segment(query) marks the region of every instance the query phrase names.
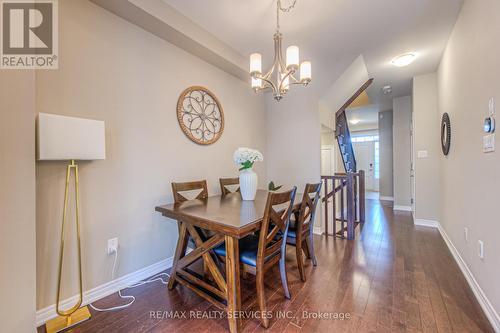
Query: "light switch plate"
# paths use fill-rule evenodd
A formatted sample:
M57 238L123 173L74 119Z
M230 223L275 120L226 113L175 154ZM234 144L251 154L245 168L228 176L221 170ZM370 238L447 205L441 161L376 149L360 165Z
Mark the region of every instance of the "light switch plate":
M427 158L428 156L428 151L426 150L421 150L417 152L417 157L420 158Z
M493 152L495 151L495 134L491 134L483 136L483 151L484 153Z

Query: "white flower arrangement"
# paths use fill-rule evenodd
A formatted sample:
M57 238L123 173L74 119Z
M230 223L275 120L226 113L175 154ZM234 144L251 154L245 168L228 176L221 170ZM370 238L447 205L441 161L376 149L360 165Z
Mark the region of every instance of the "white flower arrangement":
M259 161L263 161L263 155L257 150L252 149L243 147L240 147L234 152L233 159L236 165L240 166L240 171L246 169L252 168L254 162Z

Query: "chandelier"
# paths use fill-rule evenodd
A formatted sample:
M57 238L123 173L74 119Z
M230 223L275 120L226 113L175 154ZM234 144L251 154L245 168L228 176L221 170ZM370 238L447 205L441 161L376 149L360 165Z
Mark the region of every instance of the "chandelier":
M250 55L250 64L251 86L256 93L261 91L272 90L275 101L280 101L290 88L290 84L300 84L306 87L311 80L311 62L305 61L299 64L299 47L294 45L290 46L286 49L286 63L283 62L282 49L282 35L280 32L280 27L279 18L280 12L289 12L295 7L297 0L294 0L290 6L284 8L281 4L281 0L277 0L276 23L276 31L274 35L274 58L273 65L267 73L262 74L262 55L259 53L254 53ZM299 79L296 78L297 71L299 71Z

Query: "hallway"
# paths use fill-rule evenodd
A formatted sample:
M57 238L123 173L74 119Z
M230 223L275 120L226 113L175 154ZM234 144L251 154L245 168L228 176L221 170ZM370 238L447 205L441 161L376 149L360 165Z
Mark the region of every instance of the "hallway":
M273 270L266 279L268 308L273 311L270 332L403 332L493 332L454 260L437 230L424 227L414 227L409 213L394 212L388 204L373 200L367 200L367 223L353 242L318 235L315 242L319 266L313 268L310 261L306 260L307 283L300 282L293 251L289 248L288 259L288 273L292 296L291 300L285 300L280 284L279 271ZM173 310L184 311L189 318L191 311L208 311L200 313L209 314L218 310L190 291L181 286L170 292L160 283L137 288L123 293L137 297L136 303L126 310L103 314L93 312L92 319L67 332L157 332L190 331L222 332L227 330L227 321L223 318L216 319L152 318L150 311L165 313ZM254 278L250 277L242 281L243 307L249 311L257 311ZM243 332L262 332L258 319L246 319ZM103 307L119 304L115 294L96 303ZM329 315L329 319L312 318L319 313ZM330 316L346 316L343 320ZM39 328L39 332L44 332L44 328Z

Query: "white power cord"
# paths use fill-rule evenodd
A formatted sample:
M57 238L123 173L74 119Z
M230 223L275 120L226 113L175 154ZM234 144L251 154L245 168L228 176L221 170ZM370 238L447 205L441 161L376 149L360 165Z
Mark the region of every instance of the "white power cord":
M128 307L134 303L135 297L131 295L122 295L119 289L118 294L120 298L126 300L131 300L127 303L122 305L108 308L99 308L90 303L89 306L96 311L102 312L119 310L124 309ZM122 289L134 288L140 286L150 283L158 281L165 285L169 283L160 276L166 276L168 280L170 276L166 273L160 273L155 275L148 279L126 287ZM113 282L116 271L116 266L118 259L118 250L113 251L115 256L114 258L112 272L112 277L111 279Z

